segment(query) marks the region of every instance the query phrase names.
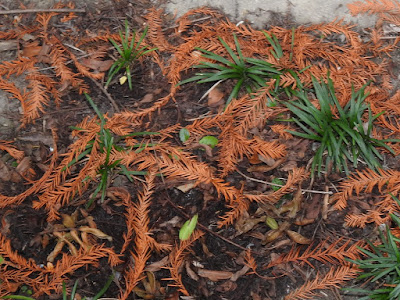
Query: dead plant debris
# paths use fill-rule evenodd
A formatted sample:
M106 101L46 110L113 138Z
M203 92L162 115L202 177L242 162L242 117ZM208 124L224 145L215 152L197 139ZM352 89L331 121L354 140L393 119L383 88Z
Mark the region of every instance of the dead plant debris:
M132 69L132 92L117 78L108 82L108 89L103 89L107 73L118 54L109 42L122 43L115 26L86 29L73 3L55 5L52 10L35 11L34 18L26 11L0 30L0 52L11 54L11 59L0 62L0 88L21 106L19 135L0 142L0 219L0 296L29 293L37 299L61 298L63 282L70 289L79 278L80 296L94 296L113 273L115 278L106 295L120 299L178 299L180 295L186 299L316 299L320 289L335 290L357 277L358 269L347 260L360 258L365 236L376 237L374 226L390 222L390 213L400 212L391 195L398 196L400 189L399 159L384 151L384 169L372 171L361 161L348 178L325 165L323 176L310 178L310 168L316 147L313 143L290 134L296 126L288 121L291 113L279 101L290 100L287 91L301 87L309 90L310 104L319 105L312 91L312 78L331 79L340 105L345 106L353 93L371 80L366 101L374 115L386 112L377 118L371 135L380 139L399 138L400 95L397 78L390 67L399 39L399 4L388 0L350 3L349 8L353 13L379 13L377 27L367 34L340 20L290 29L270 25L264 32L243 24L236 26L219 13L207 8L191 10L180 18L167 20L161 9L149 8L146 15L137 18L148 26L147 37L140 26L132 33L144 38L141 46L157 50L140 57ZM234 86L229 80L216 84L177 84L195 74L191 68L205 60L198 48L232 60L234 48L244 57L264 60L278 70L280 75L266 80L257 91L248 94L243 91L228 105L223 107ZM178 240L179 230L188 217L199 215L197 228L186 240ZM89 94L96 104L96 114L90 113L84 94ZM213 147L198 142L206 136L213 136ZM99 183L106 187L101 198L96 196ZM399 143L393 143L389 146L399 155ZM185 127L185 140L179 139L179 131Z

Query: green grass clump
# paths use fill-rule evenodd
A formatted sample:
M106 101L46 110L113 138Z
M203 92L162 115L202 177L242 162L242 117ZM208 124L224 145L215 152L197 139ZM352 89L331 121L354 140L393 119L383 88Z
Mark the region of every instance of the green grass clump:
M399 247L400 239L394 236L389 227L385 224L385 231L379 230L379 233L381 244L377 245L367 240L370 250L359 248L366 257L365 259L353 260L349 260L362 270L361 274L357 279L367 279L377 284L381 287L373 290L351 288L345 289L353 293L361 294L366 296L358 299L363 300L371 299L390 300L400 299L400 252ZM393 214L391 214L392 220L400 227L400 218ZM396 197L392 196L398 203L400 202Z
M332 80L329 77L327 83L322 80L320 82L313 77L312 81L315 93L321 107L317 108L308 98L307 91L303 90L291 91L298 100L283 102L295 116L291 119L301 128L303 132L288 131L294 135L318 142L319 146L314 156L311 168L312 175L316 169L319 176L324 164L327 169L332 162L333 169L337 171L344 171L349 175L348 162L349 160L356 169L360 160L364 162L370 169L375 170L381 168L380 160L384 159L376 147L382 147L395 154L392 148L385 144L387 142L397 142L400 140L390 139L384 139L380 140L372 137L373 122L384 112L372 116L369 104L364 101L368 95L365 91L366 84L358 91L353 90L350 101L342 109L336 97ZM337 113L337 118L334 114L335 110Z
M138 153L148 146L153 146L154 144L149 143L145 145L137 144L128 148L119 146L120 141L121 141L128 137L135 136L156 135L160 133L156 132L149 132L145 131L141 132L136 132L123 136L114 136L110 129L106 128L106 119L95 104L89 95L85 94L87 100L96 113L100 120L100 130L97 136L99 143L98 151L105 154L105 162L100 167L98 171L100 178L99 183L88 202L87 207L91 205L98 194L100 193L101 197L101 202L103 202L106 196L106 191L109 184L109 179L112 174L119 173L126 176L131 181L133 182L132 175L145 175L147 171L130 171L118 161L111 162L110 158L112 151L124 152L131 151L131 148L136 148L136 152ZM92 141L88 142L84 151L78 155L78 157L72 160L67 166L69 167L82 160L83 158L92 153L95 142L93 139ZM83 180L91 180L92 178L87 177ZM81 130L81 128L74 127L75 130Z
M156 50L156 48L148 49L147 45L141 47L143 40L147 34L147 26L144 31L140 37L138 41L136 41L136 35L134 30L132 35L127 21L125 21L125 31L123 34L120 30L119 34L121 39L121 47L117 42L112 39L110 41L118 52L120 56L114 63L109 70L108 77L105 87L107 88L111 82L113 78L121 69L125 69L125 71L130 91L132 89L132 78L131 69L133 64L137 59L146 54L152 51Z
M250 94L256 91L260 88L266 85L266 81L273 79L278 79L282 73L276 66L264 60L246 57L243 56L237 37L234 34L234 39L236 50L236 54L223 39L219 38L220 43L224 46L229 55L231 60L206 50L200 48L196 48L197 50L203 52L202 56L207 59L215 62L204 61L199 64L194 66L194 68L210 70L207 72L201 72L197 73L192 77L177 83L180 85L196 81L199 83L216 82L231 79L236 81L236 83L226 102L227 106L235 97L236 99L242 87Z

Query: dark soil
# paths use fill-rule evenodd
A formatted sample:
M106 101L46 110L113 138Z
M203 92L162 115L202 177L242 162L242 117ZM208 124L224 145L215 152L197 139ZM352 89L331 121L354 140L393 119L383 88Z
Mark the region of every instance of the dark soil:
M186 299L281 299L287 294L315 276L317 272L324 272L329 268L318 263L314 269L307 265L289 265L285 267L265 270L272 254L278 255L286 253L296 244L285 236L270 244L263 245L258 237L269 230L263 223L257 225L249 232L239 235L233 226L217 229L215 224L227 209L224 203L218 200L215 191L200 187L183 192L176 188L185 183L166 181L158 178L156 184L157 188L152 201L150 224L157 241L173 244L178 241L177 237L180 227L186 219L196 213L200 216L199 223L214 233L209 232L194 245L187 259L186 268L181 271L183 284L193 298ZM25 258L33 259L36 263L45 265L48 256L57 244L51 232L57 222L48 223L46 211L33 209L30 202L36 199L29 199L21 205L6 208L0 211L2 222L2 232L11 242L12 248ZM16 146L22 149L30 149L35 163L40 163L39 158L46 162L51 156L48 146L41 141L25 141L18 138L40 130L44 120L55 124L59 137L58 146L61 154L71 142L71 127L82 121L84 117L95 114L82 95L72 92L64 96L60 107L52 107L34 124L15 132L14 136L6 135L4 139L17 141ZM108 92L121 111L150 107L152 101L142 101L149 97L159 98L166 95L170 88L159 68L150 58L134 68L132 80L134 87L131 92L126 84L121 86L115 81L110 85ZM312 239L315 245L324 240L334 241L340 238L358 240L365 238L375 239L376 233L372 226L361 229L343 227L347 210L330 212L327 219L322 218L321 211L324 195L307 193L304 199L304 207L311 208L317 212L317 219L311 224L304 226L291 225L290 229ZM123 20L127 18L132 28L141 28L144 22L143 17L151 6L147 1L138 1L133 4L122 0L112 4L89 9L88 13L74 20L74 27L82 31L88 30L94 32L106 29L115 32L123 27ZM73 200L69 206L60 209L60 214L70 215L76 212L78 221L84 219L80 210L85 210L93 219L99 230L112 237L112 241L104 240L105 245L120 250L124 241L122 236L126 230L123 206L109 199L102 204L97 201L87 210L85 204L96 187L92 185L90 191ZM146 131L156 131L178 123L183 125L209 111L207 104L198 101L211 85L188 84L177 93L177 103L170 102L148 120ZM122 257L126 263L111 271L106 259L101 259L99 266L80 269L70 274L67 286L71 287L79 279L77 290L80 296L92 297L102 288L113 271L117 276L103 297L118 298L119 286L125 284L118 281L118 273L123 271L131 262L129 257ZM242 268L244 249L251 249L255 255L260 277L254 274L240 276L237 281L223 280L213 281L189 274L200 267L210 270L229 271L234 273ZM178 299L176 288L168 286L170 281L162 280L169 277L168 271L162 268L154 272L156 283L161 287L147 291L147 299ZM307 166L313 155L312 144L299 139L294 138L285 142L290 156L294 157L298 166ZM87 80L92 98L103 113L114 114L115 110L108 98L91 80ZM244 178L241 174L235 172L227 177L227 182L240 189L246 183L246 189L263 192L266 188L265 184ZM141 182L130 183L124 176L114 174L109 182L112 187L123 186L128 188L134 202ZM325 178L316 179L313 183L305 181L302 187L322 191L328 182L335 187L343 178L333 174L327 182ZM252 172L251 176L258 180L267 181L286 176L282 170L274 169L267 172ZM352 299L338 288L316 295L314 299ZM24 190L22 186L2 181L0 185L1 194L14 195ZM199 160L212 163L212 159L200 150L192 150ZM253 203L249 210L250 218L259 217L259 206ZM238 166L238 170L245 174L251 165L245 158ZM21 286L14 294L29 295L30 286ZM160 261L165 255L154 253L149 260L149 264ZM268 126L262 130L266 136L273 135ZM364 195L365 201L372 201L374 195ZM390 166L396 167L397 159L388 161ZM50 299L61 299L61 295L53 295ZM301 159L296 155L301 151L305 154ZM37 180L43 171L37 168ZM349 211L358 202L349 203ZM32 18L25 18L24 23L28 25ZM68 247L64 245L63 252L71 252ZM139 287L144 290L145 277ZM35 154L40 144L43 151ZM138 295L129 299L142 299ZM2 30L8 25L3 21ZM220 88L230 89L229 84ZM304 217L308 212L302 211ZM179 144L179 136L175 138ZM38 299L48 299L44 296Z

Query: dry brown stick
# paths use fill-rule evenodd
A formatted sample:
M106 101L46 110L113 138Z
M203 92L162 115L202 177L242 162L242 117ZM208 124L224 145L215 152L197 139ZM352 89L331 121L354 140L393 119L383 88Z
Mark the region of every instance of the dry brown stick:
M73 12L84 13L86 12L85 9L69 9L63 8L65 9L27 9L7 10L0 10L0 15L15 14L34 13L50 12L63 13L68 13Z
M247 179L251 181L266 184L271 186L282 187L283 187L283 185L265 181L254 178L251 177L244 174L238 170L235 171ZM328 194L330 195L334 193L330 191L322 191L306 189L302 189L303 192L315 193L320 194Z
M117 104L113 98L112 97L110 93L98 82L92 78L90 78L95 85L102 91L111 103L115 111L116 112L120 112L120 110Z

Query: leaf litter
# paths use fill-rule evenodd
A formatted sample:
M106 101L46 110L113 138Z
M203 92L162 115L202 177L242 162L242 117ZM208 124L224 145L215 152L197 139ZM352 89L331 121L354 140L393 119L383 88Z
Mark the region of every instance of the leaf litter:
M385 40L383 35L396 34L396 20L381 14L382 20L395 26L378 28L364 42L352 27L340 21L288 29L271 25L267 34L245 25L235 26L217 12L207 8L193 10L175 20L165 20L162 10L149 8L147 16L148 35L144 41L148 47L158 49L139 61L133 73L133 91L114 80L105 92L92 82L103 83L115 53L108 48L110 38L119 43L118 34L100 28L114 28L110 22L92 31L81 31L85 24L75 14L39 13L32 19L22 18L0 34L2 41L21 40L22 52L12 47L13 60L1 62L0 88L21 104L21 130L24 134L1 142L0 195L2 222L0 237L0 253L2 257L0 296L22 292L26 285L36 298L60 295L63 281L72 287L76 279L88 277L98 285L82 283L79 289L95 294L111 273L120 274L108 291L108 296L126 299L134 295L146 299L189 297L241 299L271 298L302 299L313 296L320 289L335 289L358 276L355 268L347 263L346 258L357 259L365 232L374 236L373 224L386 223L390 212L399 210L390 200L387 192L398 192L398 172L393 168L397 160L380 173L368 169L358 170L349 178L327 173L321 178L310 180L308 171L314 145L286 132L293 127L279 121L289 112L280 106L270 105L273 89L295 87L300 83L310 87L312 76L326 78L329 71L341 102L346 101L353 88L359 88L371 79L376 81L368 89L373 115L385 110L388 115L378 119L379 130L375 134L398 137L398 93L392 86L395 81L380 58L393 51L398 40ZM255 94L240 93L223 111L221 104L234 86L228 80L209 90L206 104L198 101L210 87L192 84L176 87L177 83L193 72L190 68L202 61L196 47L234 57L226 50L235 48L237 41L245 57L263 57L281 70L293 70L298 73L283 73L279 83L269 81ZM97 172L106 159L119 168L107 178L107 198L103 203L98 197L90 207L85 207L100 180ZM184 240L178 240L179 229L185 221L198 214L199 226ZM101 150L98 132L105 129L118 141L108 155ZM94 118L83 111L89 111L82 93L89 93L105 115ZM357 209L357 198L361 191L367 193L368 212L363 214ZM20 75L26 79L28 86L18 86L12 80ZM350 5L354 13L363 12L363 3ZM189 134L184 142L178 135L184 126ZM136 132L157 132L157 135L136 136ZM205 137L213 137L212 142L199 143ZM378 2L372 2L368 9L373 11ZM45 126L53 118L52 131ZM283 184L271 185L277 177ZM65 4L56 4L55 8L63 8ZM124 151L126 146L137 151ZM308 271L311 278L303 278Z

